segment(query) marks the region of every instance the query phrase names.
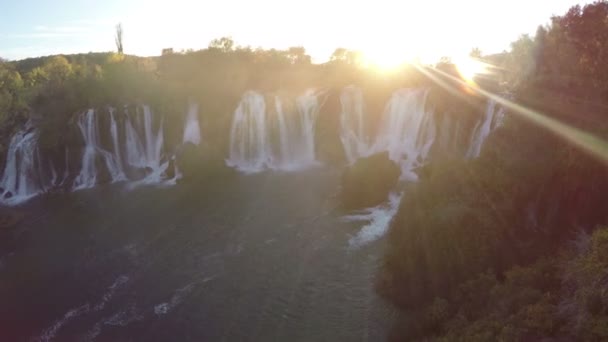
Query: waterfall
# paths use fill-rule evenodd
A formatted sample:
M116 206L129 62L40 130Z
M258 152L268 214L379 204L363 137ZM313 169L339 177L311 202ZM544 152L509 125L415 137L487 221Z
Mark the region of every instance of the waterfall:
M201 141L201 136L199 123L198 116L198 104L191 103L189 107L185 124L184 129L183 139L183 143L189 142L196 145L199 145Z
M167 180L166 171L175 155L166 156L162 153L165 146L163 127L163 118L155 118L149 107L144 105L136 114L124 113L124 119L111 107L107 116L101 115L92 108L77 116L76 125L84 143L81 156L80 167L76 174L70 166L77 162L69 152L67 145L59 147L56 154L44 155L44 150L38 149L38 139L39 133L28 124L25 129L15 134L11 139L0 184L0 202L7 204L18 204L35 195L59 186L74 190L91 188L100 183L112 183L122 181L130 181L129 188L142 184L158 184L167 185L174 184L180 173L176 165L172 166L176 176L172 179ZM198 105L190 104L184 126L184 142L200 143L200 129L197 116Z
M12 137L8 151L6 163L0 183L2 198L2 202L6 203L15 204L23 202L31 197L43 192L44 188L40 181L38 171L36 167L37 147L38 131L30 129L18 132Z
M292 156L292 151L289 150L290 142L290 135L295 133L292 129L290 133L290 126L289 126L283 110L283 105L280 97L276 95L275 100L275 108L277 115L277 119L279 127L279 139L280 155L282 160L289 160L290 156ZM290 122L294 122L291 119Z
M391 159L401 165L402 171L402 179L415 180L417 177L413 170L425 161L434 142L437 129L434 120L433 112L427 109L427 100L429 89L401 89L394 92L386 105L381 117L378 129L372 142L370 143L367 134L363 98L361 90L352 86L343 89L340 96L340 100L342 109L340 114L341 124L340 136L347 159L351 163L362 157L381 152L388 152Z
M69 153L67 145L49 148L50 155L44 155L47 149L38 149L38 131L29 126L12 136L0 184L1 201L14 203L58 186L73 190L90 188L100 183L126 181L132 186L140 184L173 184L180 174L176 165L170 166L176 156L165 153L164 118L155 116L149 106L143 105L134 112L123 112L110 108L106 116L90 109L76 117L76 124L84 142L81 154ZM350 85L340 92L340 139L349 163L355 162L358 158L385 151L389 153L389 157L402 167L402 179L416 180L415 170L429 159L431 152L457 153L469 158L477 157L486 138L503 120L505 109L493 100L488 100L484 114L476 124L470 125L461 117L449 111L437 117L427 102L429 89L401 89L394 91L377 120L367 117L362 91ZM246 91L234 112L230 132L229 154L225 164L245 172L259 172L265 170L300 170L317 164L315 136L321 96L312 89L298 96L279 94L266 95L253 91ZM183 124L183 134L176 143L201 144L201 132L198 114L198 104L190 103ZM172 172L176 176L171 180L166 179Z
M126 180L126 177L121 167L117 157L111 153L105 150L100 146L98 132L97 117L96 112L92 109L89 110L78 117L78 126L85 142L85 151L83 155L81 171L74 181L74 189L80 189L91 188L97 184L99 175L96 162L100 157L106 167L110 177L109 181L113 182Z
M110 113L111 123L110 129L112 138L113 147L114 149L114 153L118 167L121 171L124 170L122 163L122 158L120 150L120 147L118 135L118 128L114 113L115 112L114 108L109 108Z
M315 94L313 90L308 90L307 92L296 99L298 119L297 121L300 125L296 140L294 144L297 149L296 157L289 166L289 168L299 169L316 163L315 144L315 125L319 110L319 104L317 95Z
M498 106L495 100L489 98L487 105L483 121L477 123L473 132L468 150L465 157L471 158L475 158L479 156L483 143L492 130L501 124L504 117L505 108L502 106Z
M284 170L297 170L305 168L316 162L315 146L315 127L319 106L317 97L313 91L310 90L295 99L295 109L286 111L283 107L280 97L275 97L275 103L278 125L278 130L280 138L279 143L280 155L274 158L272 168Z
M134 128L129 116L128 115L125 121L127 161L129 165L140 168L146 167L146 160L145 155L144 148L138 136L137 132Z
M433 113L426 108L426 101L428 94L428 90L422 89L403 89L394 92L385 108L375 142L371 149L375 153L387 150L390 158L394 161L401 164L402 172L402 179L414 180L418 178L413 170L426 160L431 147L435 141L436 129Z
M266 130L267 126L266 121L266 103L263 95L252 91L248 91L244 95L235 112L231 129L230 138L230 150L227 165L234 167L245 172L258 172L271 165L272 157L272 153L270 147L270 140Z
M95 117L94 112L91 108L90 110L80 117L78 121L78 126L85 140L85 150L82 161L82 168L80 174L76 177L74 186L77 188L88 188L96 185L97 171L95 163L96 149L96 125L94 121Z
M293 106L283 106L288 102L278 96L274 96L274 112L267 111L266 99L262 94L251 91L245 93L234 114L230 139L230 153L226 164L248 173L271 169L291 171L306 168L316 163L315 144L315 129L319 106L317 94L310 90L295 99ZM278 141L273 145L273 137L278 137ZM277 117L272 117L273 113Z
M154 118L149 106L143 105L143 111L135 114L135 122L136 126L133 125L133 120L130 115L127 115L125 125L127 160L130 166L140 169L145 169L146 175L144 179L138 181L130 186L133 187L142 184L152 184L159 183L163 181L164 174L169 164L167 160L164 160L162 152L164 144L163 122L162 117L157 131L155 131L153 126ZM143 131L143 137L138 133Z
M401 165L402 171L401 179L414 180L418 178L414 171L428 159L431 149L435 144L443 150L452 153L463 153L458 147L461 140L460 135L469 134L464 131L461 118L455 117L453 112L446 112L441 120L436 123L433 111L428 108L427 100L429 89L401 89L394 92L386 105L381 117L380 124L372 143L368 143L364 110L364 105L361 90L352 86L343 88L340 96L341 110L340 116L341 122L340 136L348 162L352 163L358 159L375 153L387 151L391 159ZM502 123L505 113L505 108L498 105L493 99L488 99L484 116L474 127L468 145L464 147L464 156L468 158L478 157L485 140L492 131Z
M344 149L347 160L351 164L359 158L369 155L370 149L368 138L366 134L364 115L363 95L361 90L353 86L344 87L340 95L340 101L342 109L340 115L340 119L341 129L340 136Z
M154 133L152 125L153 118L152 113L148 105L144 105L143 108L144 130L145 142L146 142L145 147L146 165L154 170L160 168L160 163L163 141L162 120L157 134Z
M162 149L164 141L163 128L163 123L161 119L158 130L155 134L153 126L153 116L149 106L143 105L143 113L137 113L135 119L136 126L134 126L130 115L127 115L125 124L126 140L127 162L132 166L138 168L149 168L152 170L157 170L163 167L162 162ZM139 131L143 131L143 137L140 137Z

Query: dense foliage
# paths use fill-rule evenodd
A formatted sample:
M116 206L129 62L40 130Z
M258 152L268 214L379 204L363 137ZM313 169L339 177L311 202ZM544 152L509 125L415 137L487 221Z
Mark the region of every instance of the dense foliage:
M607 336L605 289L606 258L604 246L608 230L595 230L598 226L608 224L608 168L603 159L584 150L562 135L550 131L512 110L504 126L495 131L486 142L479 158L472 160L439 160L427 166L422 180L407 190L398 213L392 224L384 267L378 282L379 291L405 309L407 318L397 326L394 338L399 339L424 339L476 341L501 340L537 340L547 337L566 337L579 340L606 340ZM501 58L517 100L527 108L592 134L604 141L608 139L604 98L608 89L605 68L605 54L608 49L608 2L601 1L583 7L575 6L566 15L553 18L549 26L540 28L535 38L525 36L513 44L512 52Z

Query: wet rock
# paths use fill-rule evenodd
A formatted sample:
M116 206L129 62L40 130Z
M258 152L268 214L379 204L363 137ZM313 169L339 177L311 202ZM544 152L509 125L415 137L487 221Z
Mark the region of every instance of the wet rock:
M95 160L97 172L96 179L96 183L99 184L106 184L111 182L112 181L112 177L100 153L96 155L96 160Z
M149 167L131 167L126 171L127 177L131 180L135 181L143 179L151 173L153 172L153 169Z
M175 178L175 158L174 160L173 158L169 160L167 168L165 172L165 176L167 179L171 179Z
M10 191L6 191L8 192L4 193L4 198L7 199L11 198L13 197L13 193Z
M369 157L359 159L352 165L345 170L342 177L340 197L342 204L345 209L359 209L371 207L381 204L387 200L389 192L397 186L401 171L398 165L390 159L388 153L384 152L373 155Z

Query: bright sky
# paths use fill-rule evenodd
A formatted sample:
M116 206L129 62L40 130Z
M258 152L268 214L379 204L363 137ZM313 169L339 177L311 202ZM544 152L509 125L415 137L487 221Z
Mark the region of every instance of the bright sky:
M325 61L337 47L361 50L376 59L400 58L409 59L417 57L435 60L444 55L455 56L466 54L474 47L479 47L483 53L502 52L522 33L534 33L538 25L547 23L553 14L563 15L572 5L591 1L563 0L437 0L433 1L389 0L308 0L304 1L274 0L174 0L167 1L137 0L0 0L0 57L14 59L52 54L115 50L114 27L119 21L123 24L125 53L147 56L160 54L162 48L187 49L198 49L206 47L210 40L222 36L232 36L237 45L281 49L302 44L318 63Z

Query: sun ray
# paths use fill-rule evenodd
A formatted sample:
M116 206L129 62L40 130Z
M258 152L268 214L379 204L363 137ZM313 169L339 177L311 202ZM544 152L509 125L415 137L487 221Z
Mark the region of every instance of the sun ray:
M446 78L471 88L479 94L495 101L510 110L511 113L518 115L541 127L550 131L588 153L598 158L604 163L608 164L608 143L603 139L583 130L568 125L560 121L538 111L528 108L506 98L485 90L477 86L472 86L465 81L437 69L433 69L433 71ZM415 66L422 72L450 92L457 92L452 85L442 80L424 67Z

